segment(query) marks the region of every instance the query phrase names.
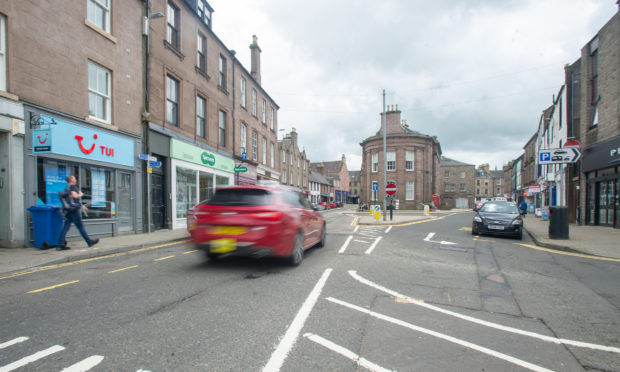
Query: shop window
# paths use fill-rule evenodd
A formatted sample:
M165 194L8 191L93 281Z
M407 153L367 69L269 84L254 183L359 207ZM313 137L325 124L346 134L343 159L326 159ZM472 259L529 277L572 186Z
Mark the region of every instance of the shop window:
M61 206L58 196L58 192L63 190L67 187L66 177L72 175L76 177L78 187L84 194L81 199L82 203L87 206L88 212L82 217L85 219L102 219L116 217L115 190L114 171L108 168L94 167L86 165L39 158L37 171L38 175L38 185L37 195L40 203Z
M211 198L213 196L215 188L214 187L214 183L213 174L208 173L204 172L199 172L199 200L204 201Z
M197 203L196 176L196 171L194 170L177 167L176 172L176 218L186 218L187 210Z

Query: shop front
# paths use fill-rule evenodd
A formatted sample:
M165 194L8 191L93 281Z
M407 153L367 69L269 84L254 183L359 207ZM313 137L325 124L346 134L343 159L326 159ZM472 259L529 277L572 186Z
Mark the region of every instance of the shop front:
M26 109L26 115L29 119L26 153L33 156L26 156L25 169L26 206L43 204L61 206L57 193L66 187L66 177L71 175L76 177L77 185L84 194L80 201L88 207L88 212L82 216L87 230L91 236L113 236L123 232L142 232L140 207L141 199L139 192L141 186L136 167L136 152L140 145L139 139L106 129L59 116ZM69 240L80 237L78 231L73 226L67 236ZM32 229L29 236L32 242Z
M587 224L613 227L620 228L620 135L587 147L583 151L582 166L582 170L585 175L586 182L585 199L586 203L585 220Z
M234 170L235 164L232 158L213 153L202 148L172 138L170 144L171 174L173 229L186 228L186 218L188 209L198 203L211 197L218 186L234 185Z

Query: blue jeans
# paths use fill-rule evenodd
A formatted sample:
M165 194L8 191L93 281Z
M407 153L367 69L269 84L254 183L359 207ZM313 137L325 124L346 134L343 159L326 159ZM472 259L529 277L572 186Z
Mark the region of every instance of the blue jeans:
M76 210L78 211L68 212L65 216L63 228L59 240L59 245L63 245L66 244L65 238L67 233L70 228L71 223L75 224L76 227L79 231L81 235L89 245L92 241L86 232L83 224L81 214L81 210Z

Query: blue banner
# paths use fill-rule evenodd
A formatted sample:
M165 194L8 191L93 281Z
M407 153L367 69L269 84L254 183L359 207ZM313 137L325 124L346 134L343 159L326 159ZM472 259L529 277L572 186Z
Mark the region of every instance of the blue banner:
M44 123L40 129L32 130L33 153L51 153L65 155L85 159L133 167L134 163L134 141L121 136L111 134L102 129L93 129L56 118L40 114L40 122Z

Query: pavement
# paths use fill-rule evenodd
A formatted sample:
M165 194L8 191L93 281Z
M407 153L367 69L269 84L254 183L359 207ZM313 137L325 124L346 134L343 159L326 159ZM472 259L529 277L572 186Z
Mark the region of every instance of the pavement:
M177 229L138 234L133 233L101 238L98 244L89 248L83 240L69 242L70 250L58 251L54 248L44 250L31 247L27 248L0 248L0 279L14 276L19 273L39 270L43 267L81 260L94 259L111 255L128 254L129 252L152 249L187 241L189 235L186 229ZM524 228L536 245L546 248L620 260L620 230L608 227L569 225L569 239L550 239L548 232L549 222L530 214L524 220ZM454 213L473 213L469 210L432 211L427 215L422 211L394 211L391 220L388 213L384 222L382 218L377 220L368 212L358 212L355 206L348 205L344 208L336 211L354 217L358 225L410 225L441 218Z

